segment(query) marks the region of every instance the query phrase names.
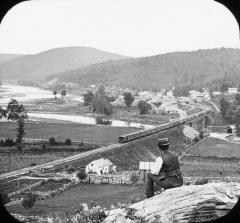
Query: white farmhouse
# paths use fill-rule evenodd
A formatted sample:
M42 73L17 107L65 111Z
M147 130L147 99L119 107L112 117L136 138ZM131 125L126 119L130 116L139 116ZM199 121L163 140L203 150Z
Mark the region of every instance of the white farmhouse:
M238 93L238 89L236 88L228 88L228 93L230 94L234 94Z
M90 163L86 166L86 173L97 173L98 175L112 173L112 172L116 172L116 166L108 159L100 158L102 159L95 160Z

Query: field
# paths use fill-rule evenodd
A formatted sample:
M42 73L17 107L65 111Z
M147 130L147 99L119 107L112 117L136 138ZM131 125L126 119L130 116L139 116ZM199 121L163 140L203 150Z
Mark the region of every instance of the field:
M183 175L188 177L195 176L211 178L218 177L226 178L230 177L239 177L240 171L240 145L226 142L218 139L207 138L200 143L197 147L189 151L187 155L181 161L181 167Z
M208 138L198 145L197 149L192 150L188 153L195 156L210 157L235 158L240 159L240 144L235 144L216 139Z
M95 143L105 145L113 143L117 143L118 139L118 136L139 130L135 128L121 127L104 126L96 125L89 125L70 123L46 123L30 122L25 124L26 138L47 139L54 136L56 140L64 140L68 138L74 140ZM17 127L15 123L11 123L1 122L0 127L0 136L3 138L16 138L16 127Z
M8 194L23 188L30 185L41 181L41 179L18 179L20 180L15 179L17 180L5 181L5 182L1 180L0 185L0 189L1 193L2 191L6 193L8 193Z
M7 172L5 171L10 171L27 167L34 163L35 164L37 165L52 161L58 159L68 157L68 156L77 154L80 152L51 152L49 153L41 154L41 153L37 155L35 154L25 154L21 155L17 153L14 153L10 154L10 159L9 161L9 156L6 152L6 154L1 153L0 156L0 173ZM9 164L10 162L10 166Z
M109 207L113 204L117 206L118 202L123 203L131 203L131 195L137 195L143 198L144 196L144 185L136 186L128 185L94 184L81 184L62 193L55 197L50 198L46 200L37 201L33 208L29 210L24 209L21 204L12 206L7 208L11 213L17 213L25 215L39 215L56 214L63 215L67 212L72 212L79 207L80 203L84 202L90 205L93 203L97 204L103 207Z

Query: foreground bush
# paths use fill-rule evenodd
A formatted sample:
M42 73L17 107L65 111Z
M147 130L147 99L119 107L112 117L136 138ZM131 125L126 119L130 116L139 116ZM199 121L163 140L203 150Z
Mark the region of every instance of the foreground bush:
M8 196L9 195L3 192L1 192L0 195L1 200L2 204L5 204L9 202L10 200Z
M87 205L88 204L82 204L80 207L80 209L76 211L74 216L73 218L69 218L68 221L70 223L98 223L103 222L103 221L107 216L105 213L104 209L98 206L92 207L90 210Z
M32 208L34 205L36 201L37 197L37 195L32 193L27 193L29 194L26 194L22 201L22 206L26 209Z

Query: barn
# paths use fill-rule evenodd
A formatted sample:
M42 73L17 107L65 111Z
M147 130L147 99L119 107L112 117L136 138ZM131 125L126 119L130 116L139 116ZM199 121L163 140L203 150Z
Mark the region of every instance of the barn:
M108 159L100 158L102 159L95 160L90 163L86 166L86 173L97 173L99 175L103 174L107 174L111 173L116 172L116 166Z

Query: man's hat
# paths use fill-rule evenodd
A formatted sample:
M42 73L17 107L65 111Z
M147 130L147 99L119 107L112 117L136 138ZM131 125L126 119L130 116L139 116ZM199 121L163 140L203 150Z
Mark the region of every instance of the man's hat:
M168 138L161 138L159 139L158 140L158 146L165 146L169 145L169 141Z

